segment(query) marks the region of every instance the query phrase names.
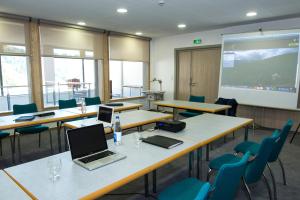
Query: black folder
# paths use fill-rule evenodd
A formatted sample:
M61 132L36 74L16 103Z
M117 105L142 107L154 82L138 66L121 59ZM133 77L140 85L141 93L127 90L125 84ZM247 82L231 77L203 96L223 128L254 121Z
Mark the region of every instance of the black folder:
M157 146L168 149L170 149L179 145L183 143L183 141L167 137L159 135L155 135L153 136L152 136L145 138L142 139L143 142Z

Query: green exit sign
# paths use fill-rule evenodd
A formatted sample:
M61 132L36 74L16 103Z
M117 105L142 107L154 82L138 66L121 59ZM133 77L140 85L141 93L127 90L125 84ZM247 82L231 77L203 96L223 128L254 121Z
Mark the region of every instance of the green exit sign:
M203 41L199 38L200 39L194 39L193 44L198 45L196 44L201 44L202 42Z

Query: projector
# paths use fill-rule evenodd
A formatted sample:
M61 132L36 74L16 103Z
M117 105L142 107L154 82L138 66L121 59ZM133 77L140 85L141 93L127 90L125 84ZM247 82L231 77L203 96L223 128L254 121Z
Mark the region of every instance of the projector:
M156 123L156 128L159 129L167 131L176 133L177 132L181 131L182 130L186 127L186 123L181 121L173 120L172 121L166 120L162 120L157 122Z

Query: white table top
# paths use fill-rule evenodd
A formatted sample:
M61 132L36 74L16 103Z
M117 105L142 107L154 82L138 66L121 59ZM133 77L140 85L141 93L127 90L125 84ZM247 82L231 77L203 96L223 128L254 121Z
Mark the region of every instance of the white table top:
M144 131L143 137L158 134L182 140L183 144L169 150L144 143L138 149L134 143L134 138L133 133L122 137L123 144L116 147L110 139L108 142L110 148L127 156L127 158L95 170L89 171L73 163L69 152L54 155L54 157L61 158L63 164L61 174L61 178L53 184L48 177L47 162L48 158L45 158L6 169L5 170L38 199L57 199L55 200L64 199L93 198L98 197L113 190L178 158L218 138L225 134L229 134L229 131L236 130L253 122L251 119L240 118L209 114L205 114L192 118L186 119L187 126L184 131L177 133L173 133L157 130L152 132Z
M153 103L159 106L169 107L182 109L186 109L200 111L209 112L213 113L217 112L231 108L231 106L225 105L214 104L206 103L192 102L188 101L174 100L170 100L166 101L157 101Z
M3 171L1 169L0 174L0 199L18 200L22 199L23 200L31 199L13 180Z
M133 111L123 112L119 114L122 128L125 129L139 126L151 123L164 119L172 118L172 115L168 114L143 110L135 110ZM92 125L100 123L97 119L98 118L88 118L86 119L78 120L65 123L64 125L69 128L79 128L79 127Z

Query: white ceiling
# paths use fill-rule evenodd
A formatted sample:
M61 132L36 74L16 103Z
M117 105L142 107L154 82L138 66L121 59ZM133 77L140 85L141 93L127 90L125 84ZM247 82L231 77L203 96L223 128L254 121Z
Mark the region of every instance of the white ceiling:
M264 20L268 20L280 18L287 18L293 16L300 16L300 0L165 0L165 6L158 6L158 0L0 0L0 12L22 15L45 19L71 23L76 23L79 21L85 21L88 26L128 33L134 33L141 30L145 36L156 37L199 31L233 24L241 24ZM128 9L128 13L123 15L116 13L116 9L120 7L124 7ZM251 10L257 11L258 15L253 18L248 18L244 15ZM183 23L187 24L187 28L183 30L178 30L177 23Z

